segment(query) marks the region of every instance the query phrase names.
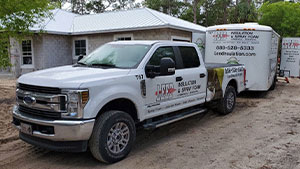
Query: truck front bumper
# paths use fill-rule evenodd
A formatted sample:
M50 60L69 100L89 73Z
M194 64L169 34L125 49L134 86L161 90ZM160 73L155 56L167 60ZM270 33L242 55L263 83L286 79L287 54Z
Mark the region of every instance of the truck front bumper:
M49 144L54 143L52 144L67 142L74 143L82 141L88 141L92 133L94 124L96 119L82 120L51 120L40 118L34 118L22 115L17 109L18 108L14 107L13 112L13 123L16 128L20 131L20 138L25 141L45 148L49 147L36 144L39 142L48 142ZM31 130L30 134L22 132L21 127L22 124L31 125ZM35 140L35 142L32 141Z

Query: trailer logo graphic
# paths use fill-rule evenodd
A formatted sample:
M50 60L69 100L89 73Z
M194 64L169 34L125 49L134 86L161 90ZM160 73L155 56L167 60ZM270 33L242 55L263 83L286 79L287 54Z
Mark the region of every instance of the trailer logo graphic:
M286 41L282 43L284 44L282 44L284 49L298 49L300 47L300 43L296 40L295 41L291 40L292 41Z
M173 98L173 94L176 90L173 83L166 83L164 84L159 84L157 85L157 89L155 93L156 97L156 101L160 101L167 100Z
M220 32L216 31L218 32L213 32L213 35L212 35L214 39L214 40L219 41L225 40L229 37L231 36L226 33L228 32Z

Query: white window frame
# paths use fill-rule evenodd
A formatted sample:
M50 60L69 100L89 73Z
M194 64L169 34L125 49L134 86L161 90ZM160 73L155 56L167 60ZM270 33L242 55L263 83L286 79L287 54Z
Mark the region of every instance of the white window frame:
M77 60L78 56L75 55L75 41L78 40L85 40L86 42L86 57L89 53L88 46L88 38L86 37L75 37L77 38L73 38L72 49L72 53L73 59Z
M34 59L34 54L33 41L32 37L27 37L29 38L22 39L20 45L21 53L20 62L21 68L34 68L34 62L35 64ZM22 42L27 40L30 40L31 42L31 51L32 49L31 54L32 60L32 64L23 64L23 56L24 58L23 53Z
M134 41L133 34L131 33L127 34L129 33L125 34L114 34L114 41L117 41L119 39L117 38L130 37L132 41L133 39Z
M178 36L171 36L171 40L174 41L174 39L183 40L183 41L187 41L191 42L191 38L184 37Z

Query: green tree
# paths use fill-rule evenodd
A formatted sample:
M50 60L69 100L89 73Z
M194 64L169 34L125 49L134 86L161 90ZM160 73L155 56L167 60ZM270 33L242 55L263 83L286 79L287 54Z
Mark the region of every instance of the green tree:
M5 33L0 33L0 69L5 68L10 66L10 60L8 51L9 47L9 38L7 34Z
M135 7L139 7L140 4L139 3L135 3L135 0L88 0L90 1L82 0L69 0L69 1L71 4L71 11L74 13L80 14L81 15L93 13L102 13L108 10L115 10L130 9Z
M187 2L178 0L145 0L143 3L143 5L147 7L164 13L168 14L172 16L180 17L182 12L184 11L187 4Z
M51 0L51 1L55 7L60 8L58 9L62 9L62 8L64 5L65 4L70 1L68 0Z
M217 24L227 24L229 20L228 17L229 19L229 12L232 4L232 0L216 0L215 5L215 9L217 16Z
M189 0L191 1L186 0L185 2L184 0L181 9L181 13L179 14L179 18L186 20L190 22L192 22L196 24L200 24L199 23L201 19L201 15L200 14L201 10L201 6L204 1L205 0Z
M200 19L201 17L200 23L206 26L208 26L220 24L225 24L229 22L229 13L232 6L233 5L232 0L205 0L202 4L203 13L202 11L201 14Z
M205 0L205 2L203 4L203 8L204 12L202 13L203 17L202 23L206 26L216 25L217 17L215 6L215 1L213 0Z
M82 0L70 0L71 6L71 12L82 15L90 13L89 12L89 10L88 12L86 8L87 2L88 1Z
M105 12L108 8L112 6L112 4L116 3L116 0L105 0L107 1L101 0L97 0L95 1L91 1L86 4L86 9L88 12L89 13L93 12L94 13L101 13Z
M52 5L54 5L47 0L32 0L28 1L20 0L0 0L0 32L1 30L0 37L0 68L4 68L10 66L9 58L7 50L9 46L8 45L8 37L20 37L25 35L29 33L29 28L42 22L43 18L50 17L50 13L49 10L52 9Z
M114 10L125 9L129 9L134 8L135 0L117 0L116 2L112 4L112 6Z
M300 4L298 3L285 2L269 3L268 2L263 4L259 10L259 24L271 26L274 30L282 36L285 37L291 37L300 36Z
M230 10L230 18L229 16L230 23L238 23L253 22L257 21L257 11L256 6L254 1L250 0L239 0L241 1L236 0L236 4Z

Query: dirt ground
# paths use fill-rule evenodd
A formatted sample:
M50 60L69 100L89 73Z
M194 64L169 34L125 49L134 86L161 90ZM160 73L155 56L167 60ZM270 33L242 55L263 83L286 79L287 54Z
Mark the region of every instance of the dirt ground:
M137 140L133 150L126 159L116 164L108 165L100 163L93 158L90 152L80 153L65 153L53 152L32 146L18 139L18 133L11 125L11 110L14 103L15 89L15 81L7 79L0 79L0 168L44 168L42 169L51 168L109 168L116 169L120 168L125 169L167 168L174 169L246 169L300 169L300 80L292 79L289 84L280 81L274 91L260 94L254 93L245 93L239 96L236 108L234 112L226 116L220 116L215 113L211 112L186 119L176 123L151 131L139 130Z

